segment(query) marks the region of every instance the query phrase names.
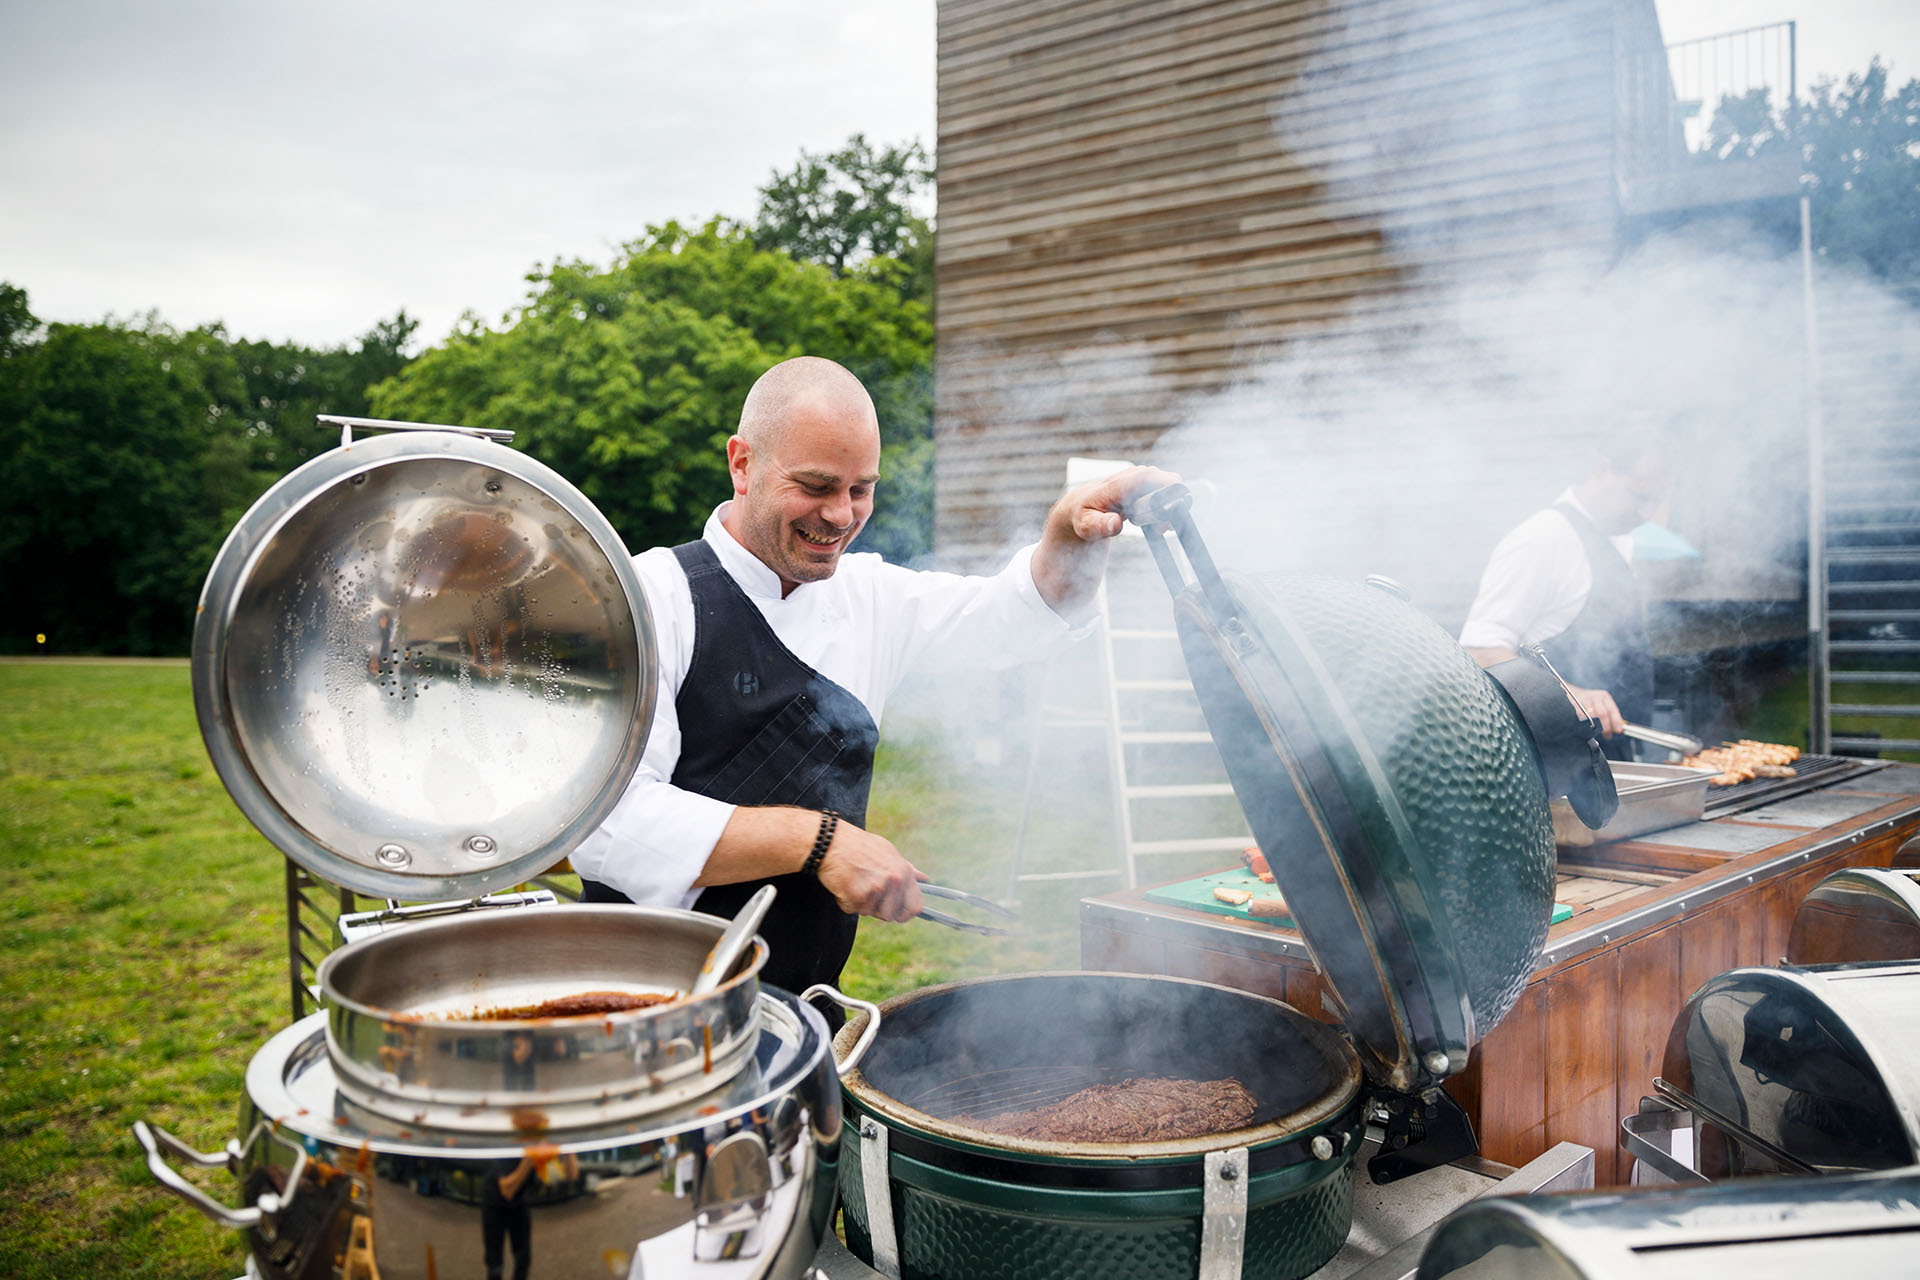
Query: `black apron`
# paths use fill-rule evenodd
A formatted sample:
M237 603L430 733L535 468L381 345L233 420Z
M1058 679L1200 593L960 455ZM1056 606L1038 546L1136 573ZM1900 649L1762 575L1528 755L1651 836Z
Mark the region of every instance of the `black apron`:
M675 701L683 747L670 782L683 790L742 806L787 806L834 811L853 825L864 827L878 729L862 701L803 662L782 644L758 608L729 575L708 543L698 541L674 547L674 555L687 575L694 607L695 635L691 661ZM777 897L759 932L771 950L761 981L797 994L815 982L837 982L854 943L858 917L844 912L816 876L797 872L762 880L708 887L700 893L694 909L730 920L764 883L776 885ZM625 902L631 900L605 884L583 880L583 902Z
M1565 502L1554 505L1580 536L1593 581L1583 608L1566 630L1541 644L1550 662L1570 685L1609 691L1626 721L1644 725L1650 723L1654 688L1652 657L1641 592L1632 568L1589 517ZM1601 740L1603 749L1611 759L1632 760L1632 742L1620 735Z

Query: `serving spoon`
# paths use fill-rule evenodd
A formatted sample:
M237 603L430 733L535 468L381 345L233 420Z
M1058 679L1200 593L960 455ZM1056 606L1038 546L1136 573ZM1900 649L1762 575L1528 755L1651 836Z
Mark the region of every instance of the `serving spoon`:
M749 947L777 892L775 886L768 884L751 896L708 953L689 990L689 996L696 996L716 988L733 967L742 953Z

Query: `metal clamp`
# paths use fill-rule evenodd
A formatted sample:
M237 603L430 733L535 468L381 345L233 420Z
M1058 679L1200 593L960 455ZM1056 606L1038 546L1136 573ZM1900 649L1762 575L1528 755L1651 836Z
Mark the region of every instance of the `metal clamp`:
M1198 1273L1199 1280L1241 1280L1248 1214L1249 1150L1243 1147L1205 1153L1203 1164L1203 1206Z
M859 1123L861 1180L867 1219L866 1223L874 1269L889 1280L900 1280L901 1274L897 1234L892 1209L888 1129L872 1116L862 1116Z
M830 984L820 983L807 988L800 997L803 1002L822 995L846 1009L867 1014L869 1023L843 1061L836 1063L841 1077L855 1070L877 1036L882 1017L880 1008L876 1005L846 995Z
M515 433L509 430L471 427L451 424L439 424L322 414L316 416L317 423L327 426L339 426L341 430L341 447L352 444L352 430L373 431L443 431L504 443L511 441Z
M263 1119L242 1143L231 1139L222 1153L201 1153L162 1129L137 1120L133 1133L146 1151L149 1171L167 1189L218 1224L231 1229L246 1230L259 1227L271 1238L274 1219L286 1211L298 1194L307 1159L304 1146L284 1136ZM235 1168L241 1164L263 1133L295 1153L295 1162L287 1180L287 1193L262 1192L253 1206L235 1209L218 1202L180 1175L168 1164L162 1149L202 1168L226 1167Z

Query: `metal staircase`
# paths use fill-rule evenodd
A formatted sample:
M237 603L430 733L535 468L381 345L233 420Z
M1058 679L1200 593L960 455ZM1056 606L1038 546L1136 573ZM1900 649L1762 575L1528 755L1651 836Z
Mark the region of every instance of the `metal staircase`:
M1813 480L1824 478L1824 553L1820 558L1826 607L1824 655L1816 655L1813 721L1814 751L1861 755L1920 752L1920 398L1920 354L1907 357L1916 367L1890 385L1884 364L1869 371L1861 363L1886 360L1886 342L1858 339L1901 323L1891 298L1887 315L1861 315L1857 302L1845 313L1824 309L1820 319L1820 416L1824 446ZM1825 714L1819 672L1825 666Z

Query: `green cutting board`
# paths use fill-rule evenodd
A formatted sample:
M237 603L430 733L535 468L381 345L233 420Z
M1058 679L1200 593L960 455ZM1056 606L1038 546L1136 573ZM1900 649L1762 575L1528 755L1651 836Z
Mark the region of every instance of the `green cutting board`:
M1264 882L1244 867L1236 867L1196 878L1147 890L1144 896L1150 901L1198 910L1242 920L1257 919L1262 923L1291 927L1294 922L1288 917L1254 917L1243 907L1237 907L1213 897L1213 890L1218 887L1251 891L1256 897L1279 896L1278 886Z
M1254 917L1246 909L1221 901L1212 895L1216 886L1251 891L1257 896L1277 896L1280 890L1274 885L1265 883L1244 867L1236 867L1189 880L1148 889L1144 895L1149 901L1203 911L1228 917L1287 927L1294 926L1291 917ZM1555 903L1549 924L1556 924L1569 918L1573 913L1571 905Z

